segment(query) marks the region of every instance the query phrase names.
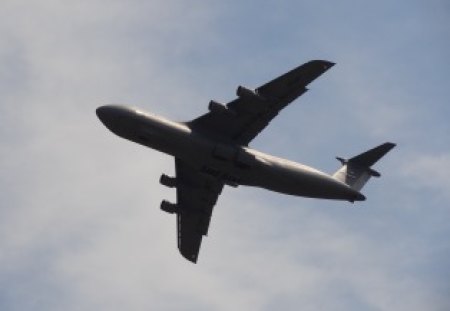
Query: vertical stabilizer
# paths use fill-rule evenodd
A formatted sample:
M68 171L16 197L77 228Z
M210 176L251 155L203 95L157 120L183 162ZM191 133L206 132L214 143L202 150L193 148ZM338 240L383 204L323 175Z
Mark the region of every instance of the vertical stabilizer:
M371 177L380 177L379 173L371 168L372 166L396 145L388 142L358 155L350 159L336 158L344 165L332 176L336 179L347 184L353 189L359 192Z

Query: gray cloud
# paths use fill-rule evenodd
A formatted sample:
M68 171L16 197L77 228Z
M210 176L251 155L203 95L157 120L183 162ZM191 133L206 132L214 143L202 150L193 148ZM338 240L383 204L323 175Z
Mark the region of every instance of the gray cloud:
M373 7L373 13L344 4L342 10L316 4L284 7L267 5L246 7L205 2L80 1L72 3L57 1L3 1L0 7L0 121L2 145L0 152L0 310L91 310L96 309L227 310L232 309L337 310L399 310L448 309L447 284L449 273L448 220L448 128L443 77L448 64L437 50L450 50L435 33L445 34L440 12L434 20L435 5L426 10L417 4L410 13L394 14L396 7L385 3ZM160 199L174 199L174 193L156 183L160 172L174 173L172 158L115 138L97 120L93 110L103 103L118 102L134 105L177 119L190 118L204 112L210 96L220 100L230 99L237 83L255 86L306 60L328 55L339 63L334 70L312 85L311 91L281 114L254 145L263 149L332 171L338 167L332 159L335 154L349 156L385 139L400 140L400 146L379 166L384 176L366 187L369 201L348 209L348 204L286 197L256 189L226 190L216 208L209 237L205 239L198 266L185 262L176 251L174 218L158 211ZM414 46L413 41L422 46L404 61L400 58ZM418 55L435 55L422 62ZM385 17L381 26L376 14ZM363 32L371 30L370 39Z

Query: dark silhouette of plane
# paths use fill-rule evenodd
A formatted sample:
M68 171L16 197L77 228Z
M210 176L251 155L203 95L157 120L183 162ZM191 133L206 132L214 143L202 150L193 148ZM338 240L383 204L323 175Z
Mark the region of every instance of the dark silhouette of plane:
M159 183L177 190L177 204L162 200L161 210L177 215L178 248L183 256L193 262L197 262L202 237L207 234L213 208L225 184L236 188L240 185L259 187L285 194L314 198L345 200L352 202L365 200L365 196L359 192L370 177L377 177L381 175L371 168L376 162L396 145L392 143L386 143L349 159L336 158L342 163L342 167L333 175L329 175L308 166L270 155L252 149L247 146L285 106L307 91L306 86L335 64L330 62L321 60L313 60L302 65L275 79L253 90L241 86L237 87L237 98L225 105L213 100L209 102L209 112L189 122L176 122L133 108L113 105L99 107L95 112L107 128L121 137L168 154L175 157L176 178L162 174Z

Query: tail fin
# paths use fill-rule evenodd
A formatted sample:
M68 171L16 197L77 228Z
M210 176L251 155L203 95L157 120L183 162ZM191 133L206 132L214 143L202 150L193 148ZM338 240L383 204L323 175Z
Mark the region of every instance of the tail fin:
M371 166L373 165L395 146L395 144L387 142L379 146L358 155L350 159L336 158L344 165L332 176L336 179L347 184L353 189L359 192L371 177L381 177L380 173L372 169Z

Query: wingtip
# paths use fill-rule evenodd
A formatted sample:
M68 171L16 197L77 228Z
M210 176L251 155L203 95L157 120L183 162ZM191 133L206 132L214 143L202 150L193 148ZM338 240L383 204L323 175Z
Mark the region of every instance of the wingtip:
M194 264L198 264L197 263L198 258L196 257L192 257L192 258L188 256L185 256L183 253L182 255L183 257L190 262Z
M396 143L388 142L386 144L392 147L394 147L398 145Z
M337 64L334 62L324 60L323 62L329 67L327 68L330 68L334 66L335 65Z
M196 254L188 253L183 252L182 249L179 248L180 254L187 260L195 264L197 263L198 257Z
M383 144L384 145L381 145L385 147L387 151L386 152L390 151L392 149L398 145L396 143L388 142L387 142Z
M309 62L314 63L316 63L321 64L324 68L326 70L334 66L336 63L326 60L313 60Z

